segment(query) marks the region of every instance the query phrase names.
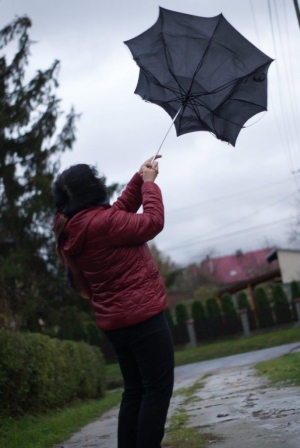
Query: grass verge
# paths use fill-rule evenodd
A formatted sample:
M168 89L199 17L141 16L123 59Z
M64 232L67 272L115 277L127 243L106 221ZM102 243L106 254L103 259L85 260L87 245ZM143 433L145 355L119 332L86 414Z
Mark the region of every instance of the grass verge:
M69 438L71 434L79 430L79 428L91 422L93 419L98 418L105 412L120 402L121 396L121 392L108 393L102 400L90 400L86 402L81 402L62 410L53 411L41 416L25 416L15 419L10 418L4 419L0 419L0 446L7 448L53 448L53 445Z
M275 359L269 361L265 361L260 363L255 366L259 373L267 375L271 382L275 384L278 383L289 385L300 386L300 353L291 353Z
M183 408L177 413L169 418L169 425L166 431L166 436L165 441L163 444L163 448L171 447L172 448L178 447L193 448L205 448L206 442L205 438L198 432L196 428L187 428L186 425L188 420L188 416L185 410Z
M276 346L300 341L300 328L293 328L247 337L249 338L242 337L238 339L213 343L202 344L195 348L186 349L175 353L175 365L177 366L232 355ZM118 364L107 365L107 375L108 381L115 385L122 385L122 376Z
M169 418L165 436L163 444L163 448L205 448L208 444L221 439L209 433L205 433L194 427L186 427L189 417L187 411L183 406L195 400L200 400L200 398L193 395L200 389L204 387L204 383L203 381L208 375L204 375L200 380L196 382L190 387L178 389L173 395L174 396L178 395L182 397L183 401L178 405L176 413Z

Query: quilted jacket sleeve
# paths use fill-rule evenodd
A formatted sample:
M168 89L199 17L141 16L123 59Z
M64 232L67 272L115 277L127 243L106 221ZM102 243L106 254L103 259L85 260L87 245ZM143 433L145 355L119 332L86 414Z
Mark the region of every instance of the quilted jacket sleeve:
M129 212L136 213L142 204L142 196L141 189L143 182L139 174L137 172L127 185L125 189L117 200L113 205L113 207L119 210L123 210Z
M160 188L154 182L148 181L143 183L141 190L142 194L143 213L139 214L125 212L117 210L113 210L110 216L111 220L108 224L109 226L109 234L114 245L118 246L122 245L141 244L153 239L157 234L161 232L164 226L164 210Z

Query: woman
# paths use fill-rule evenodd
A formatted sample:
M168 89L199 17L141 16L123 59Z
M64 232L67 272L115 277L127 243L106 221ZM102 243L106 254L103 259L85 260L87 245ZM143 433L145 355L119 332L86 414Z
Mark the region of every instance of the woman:
M163 439L165 422L173 388L174 356L172 339L164 314L167 304L164 283L146 243L162 231L164 223L164 211L160 189L154 182L158 173L158 163L148 159L131 180L122 194L112 206L109 205L106 188L95 168L84 164L75 165L64 171L57 177L53 185L53 191L57 214L54 226L58 252L69 272L72 284L79 294L90 299L94 308L98 327L104 331L115 350L124 380L124 390L119 413L118 430L118 448L159 448ZM144 213L136 213L142 204Z

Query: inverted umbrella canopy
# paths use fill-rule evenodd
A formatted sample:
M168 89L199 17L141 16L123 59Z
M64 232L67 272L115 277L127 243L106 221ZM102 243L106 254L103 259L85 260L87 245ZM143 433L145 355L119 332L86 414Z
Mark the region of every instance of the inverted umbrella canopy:
M219 139L231 143L234 147L238 135L246 121L257 113L267 110L267 71L273 59L264 54L232 27L222 14L211 18L199 17L160 8L157 22L145 32L125 43L129 48L140 70L138 83L135 91L142 99L161 106L175 121L177 136L196 131L209 131Z

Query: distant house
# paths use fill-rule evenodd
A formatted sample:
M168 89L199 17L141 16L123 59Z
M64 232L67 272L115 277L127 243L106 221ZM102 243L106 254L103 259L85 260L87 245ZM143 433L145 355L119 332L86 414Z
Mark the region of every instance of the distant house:
M300 250L286 249L281 249L277 248L272 250L266 255L266 259L271 266L275 266L279 265L282 282L285 285L289 284L293 281L300 281Z
M233 285L242 282L247 282L247 281L263 275L269 274L275 271L278 273L278 262L276 261L272 265L266 260L266 256L272 252L270 248L243 253L242 251L237 251L234 255L224 256L216 258L211 258L207 257L201 264L201 269L213 283L219 286L220 288Z
M260 250L247 252L238 251L233 255L225 256L214 258L207 257L201 264L200 268L210 280L213 283L219 287L218 295L219 297L226 292L233 294L246 289L249 297L252 304L252 308L256 309L254 294L253 290L256 285L270 280L279 279L280 275L280 271L277 259L271 264L267 261L266 256L272 252L270 248Z

